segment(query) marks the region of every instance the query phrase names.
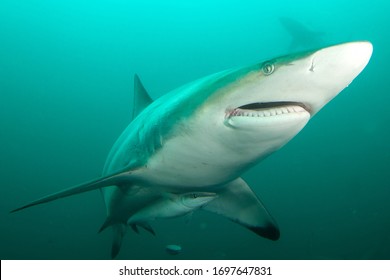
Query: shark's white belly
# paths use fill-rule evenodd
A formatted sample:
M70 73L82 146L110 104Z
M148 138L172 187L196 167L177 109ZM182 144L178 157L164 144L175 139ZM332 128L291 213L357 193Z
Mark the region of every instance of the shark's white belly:
M236 161L232 162L232 151L223 145L219 145L213 141L209 141L209 139L201 139L194 137L181 136L173 139L164 144L164 147L153 156L148 162L146 168L142 177L146 179L150 184L168 187L188 187L190 188L217 185L235 178L239 175L240 164Z
M168 188L198 188L214 186L226 183L237 178L247 169L285 144L302 129L309 119L309 113L300 111L293 116L272 120L276 124L281 121L288 126L272 125L263 126L263 129L243 130L238 131L220 124L224 119L217 119L213 122L209 120L205 121L197 119L184 129L178 131L175 136L163 143L163 147L152 156L148 161L145 168L140 173L140 180L152 186L160 186Z

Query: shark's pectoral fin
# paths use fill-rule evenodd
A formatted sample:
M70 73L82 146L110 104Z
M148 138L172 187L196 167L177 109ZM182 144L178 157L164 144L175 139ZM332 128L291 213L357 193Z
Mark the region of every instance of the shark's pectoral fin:
M33 206L40 204L46 203L51 201L66 197L101 188L114 185L121 186L131 183L131 174L128 170L124 172L121 172L101 178L90 182L66 189L44 197L34 201L16 209L12 210L11 213Z
M258 198L249 187L243 179L239 178L225 185L218 194L218 197L211 201L203 207L204 210L224 216L233 221L241 225L246 227L261 236L273 240L279 239L280 233L278 228L275 222Z
M125 224L114 224L116 225L112 225L113 231L113 242L111 252L111 256L113 260L118 254L120 250L122 244L123 238L126 232L127 225Z

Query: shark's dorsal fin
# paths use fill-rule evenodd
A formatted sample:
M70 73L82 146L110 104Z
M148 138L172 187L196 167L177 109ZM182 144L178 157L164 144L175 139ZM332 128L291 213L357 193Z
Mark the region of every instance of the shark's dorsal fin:
M99 179L69 188L41 198L11 211L11 213L36 205L45 203L62 198L89 191L115 185L119 187L125 185L130 181L129 177L131 176L129 171L123 171L125 172L120 172L110 175L103 177Z
M280 233L278 228L274 220L267 211L262 203L249 187L243 179L239 178L224 186L218 194L218 197L211 201L203 207L204 210L224 216L233 221L241 225L246 227L261 236L273 240L279 239Z
M133 108L132 119L133 119L149 105L153 102L152 98L150 97L137 74L135 74L134 77L134 91L133 104Z

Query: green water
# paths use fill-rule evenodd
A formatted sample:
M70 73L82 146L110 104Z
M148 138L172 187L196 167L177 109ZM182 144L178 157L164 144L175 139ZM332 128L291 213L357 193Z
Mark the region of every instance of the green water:
M197 211L189 221L183 218L154 222L156 237L142 231L140 235L128 231L118 258L128 259L390 259L390 147L389 107L390 101L389 71L390 51L388 1L349 0L289 1L95 1L1 0L0 6L0 259L106 259L110 257L111 231L96 234L105 217L104 205L99 192L95 191L11 214L10 210L36 198L100 176L106 157L113 143L129 122L132 98L133 76L137 72L154 99L187 82L224 69L249 64L290 52L291 36L279 21L281 17L292 18L313 31L322 32L321 45L357 40L370 40L374 46L374 54L367 68L347 89L321 111L289 144L244 175L247 182L261 198L280 226L281 238L275 242L261 238L236 224L215 215ZM183 249L182 254L169 256L164 249L167 244L179 244ZM297 50L315 47L302 45Z

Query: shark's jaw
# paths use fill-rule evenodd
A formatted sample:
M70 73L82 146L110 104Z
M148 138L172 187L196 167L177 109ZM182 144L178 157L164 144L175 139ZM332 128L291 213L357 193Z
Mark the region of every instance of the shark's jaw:
M262 122L264 119L262 118L270 118L274 117L278 118L283 117L289 117L293 114L306 112L310 113L310 109L303 103L299 102L282 102L253 103L245 105L232 109L226 111L225 118L225 125L234 127L235 126L241 126L238 124L242 120L251 122L251 118L261 118ZM256 119L253 120L257 121Z

